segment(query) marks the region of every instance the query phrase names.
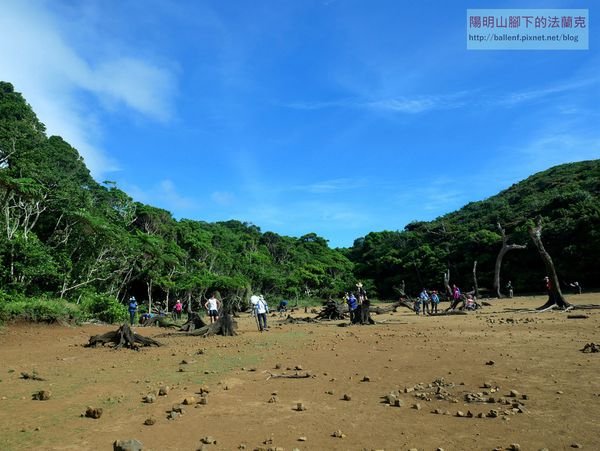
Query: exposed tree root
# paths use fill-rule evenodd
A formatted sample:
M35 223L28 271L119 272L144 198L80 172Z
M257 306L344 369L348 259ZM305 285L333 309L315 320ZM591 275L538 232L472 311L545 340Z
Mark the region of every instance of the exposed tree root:
M114 345L114 349L119 349L124 346L136 350L138 349L138 344L142 346L162 346L162 344L150 338L134 333L131 329L129 325L125 323L118 330L99 335L91 336L86 347L94 347L99 344L103 345L112 343Z

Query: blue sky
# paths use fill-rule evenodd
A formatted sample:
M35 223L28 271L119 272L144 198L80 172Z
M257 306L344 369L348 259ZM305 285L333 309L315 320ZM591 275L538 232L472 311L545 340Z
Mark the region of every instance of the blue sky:
M335 0L106 1L54 1L4 1L0 21L0 77L23 93L51 134L61 135L79 150L97 181L111 180L135 199L171 211L175 217L211 221L234 219L254 223L263 230L296 237L313 231L329 240L331 246L348 246L371 231L400 230L410 221L432 219L472 201L484 199L536 172L564 162L600 158L600 54L594 2L574 1L465 1ZM589 51L467 51L466 46L466 12L467 8L590 8Z

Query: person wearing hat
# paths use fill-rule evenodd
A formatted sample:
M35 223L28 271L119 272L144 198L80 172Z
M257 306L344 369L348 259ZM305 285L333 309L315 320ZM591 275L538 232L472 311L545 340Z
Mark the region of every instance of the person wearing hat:
M129 300L128 311L129 311L130 319L130 324L133 325L134 323L135 317L136 311L137 313L138 306L137 302L134 296L131 296Z
M267 303L262 295L259 295L255 305L256 317L257 315L259 331L263 331L268 330L267 323L267 313L269 312L269 308Z

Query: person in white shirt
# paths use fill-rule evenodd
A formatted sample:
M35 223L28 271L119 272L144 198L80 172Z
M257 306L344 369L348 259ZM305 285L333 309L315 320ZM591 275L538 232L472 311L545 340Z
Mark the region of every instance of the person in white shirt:
M267 313L269 312L269 308L267 303L262 295L259 295L256 303L254 306L258 320L259 330L261 331L268 330L267 323Z
M220 307L220 301L216 298L214 292L210 299L208 299L204 306L207 309L211 322L212 323L218 320L218 311Z

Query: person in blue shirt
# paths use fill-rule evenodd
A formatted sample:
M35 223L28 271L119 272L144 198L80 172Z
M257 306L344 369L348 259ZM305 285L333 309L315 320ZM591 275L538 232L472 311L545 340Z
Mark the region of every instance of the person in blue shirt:
M419 296L420 302L422 303L423 309L423 315L428 314L429 314L429 308L430 298L428 293L426 289L424 287L423 289Z
M348 305L350 317L350 323L353 324L356 320L355 315L356 317L356 310L358 306L358 301L356 297L355 298L354 293L351 293L347 296L346 301Z
M440 300L436 290L433 290L431 296L431 313L438 313L438 306L440 302Z
M131 296L129 300L129 304L128 309L130 317L130 324L132 325L134 324L135 316L136 313L138 308L138 305L134 296Z

